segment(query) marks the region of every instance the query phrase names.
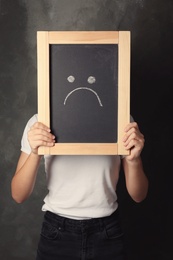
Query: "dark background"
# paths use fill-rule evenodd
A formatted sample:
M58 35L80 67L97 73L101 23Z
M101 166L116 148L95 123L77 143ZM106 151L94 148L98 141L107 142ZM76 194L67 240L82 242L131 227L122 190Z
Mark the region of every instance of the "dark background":
M148 197L142 204L136 204L129 198L125 189L123 175L121 175L118 190L122 222L126 235L127 249L130 260L173 260L173 254L172 243L173 239L172 210L173 201L172 188L173 173L172 158L172 118L173 104L172 100L173 60L173 0L63 0L28 0L0 0L0 142L1 146L0 153L0 259L5 260L34 260L41 225L42 215L41 208L46 191L45 176L42 162L38 175L36 186L32 195L25 203L17 205L11 198L10 185L13 176L20 151L20 142L24 127L27 121L37 110L37 71L36 48L36 31L45 30L130 30L132 38L131 53L131 113L145 136L146 141L142 156L145 170L149 179L150 185Z

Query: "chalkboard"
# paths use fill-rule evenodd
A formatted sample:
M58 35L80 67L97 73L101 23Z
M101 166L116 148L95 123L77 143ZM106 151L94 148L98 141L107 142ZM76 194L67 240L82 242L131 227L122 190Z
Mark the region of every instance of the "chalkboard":
M130 47L129 32L38 32L38 100L38 116L40 121L49 126L56 137L56 142L55 147L50 148L42 147L39 150L39 154L127 154L122 145L119 141L123 134L123 128L129 121L129 74L130 67L129 60ZM120 36L121 33L123 41Z
M108 45L102 44L77 44L57 45L58 44L50 46L50 63L51 67L50 72L50 104L51 127L52 131L57 138L57 143L110 143L117 142L117 104L118 100L117 93L118 87L118 68L117 70L118 60L117 58L118 52L117 44L112 44Z

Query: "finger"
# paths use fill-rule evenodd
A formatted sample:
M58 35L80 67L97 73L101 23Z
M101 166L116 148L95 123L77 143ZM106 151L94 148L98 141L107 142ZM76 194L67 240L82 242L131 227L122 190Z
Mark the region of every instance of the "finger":
M135 139L139 140L143 140L144 139L144 135L138 130L136 128L132 128L124 135L123 140L123 142L125 142L129 140L129 141L134 138Z
M48 132L50 132L51 131L49 127L48 127L42 123L41 122L37 122L33 125L32 125L30 129L32 130L35 129L42 129Z
M143 135L138 133L133 132L129 135L130 136L126 135L123 140L124 144L128 144L130 141L134 139L140 142L144 142L144 136Z
M133 138L138 135L139 132L137 128L136 127L132 127L132 126L128 128L125 128L129 130L126 130L125 134L123 138L123 141L127 141L130 136L133 136Z
M130 123L125 127L124 131L127 132L132 128L138 129L139 130L138 124L136 122L132 122Z
M132 147L136 147L138 143L135 139L132 139L132 140L124 145L127 150L131 149Z
M54 142L55 140L55 136L54 136L50 134L50 135L37 134L29 137L31 138L29 139L32 139L32 141L41 141L50 142Z
M134 153L136 150L137 153L141 153L142 150L144 146L144 143L134 139L132 140L126 145L125 146L126 151L127 150L131 150L132 151L133 149Z
M33 142L32 147L33 149L37 149L38 147L43 146L51 147L55 145L55 142L49 142L41 140L36 140L38 141Z
M34 129L30 129L28 133L28 136L34 136L32 137L40 135L41 137L41 135L44 136L51 138L52 138L56 137L53 135L48 131L42 128L32 128Z

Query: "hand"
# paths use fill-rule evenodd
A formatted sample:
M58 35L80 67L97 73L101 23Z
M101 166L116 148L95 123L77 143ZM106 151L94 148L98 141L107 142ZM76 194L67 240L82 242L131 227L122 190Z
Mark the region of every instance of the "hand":
M28 140L33 154L38 154L38 148L41 146L45 146L50 147L54 146L55 142L55 136L50 133L51 130L46 126L43 124L39 122L36 122L30 129L28 132Z
M132 122L127 125L125 129L125 134L123 139L124 145L126 149L126 150L130 150L130 153L127 157L126 155L126 159L131 161L137 159L140 155L144 146L144 141L145 143L144 136L140 131L137 123L136 122Z

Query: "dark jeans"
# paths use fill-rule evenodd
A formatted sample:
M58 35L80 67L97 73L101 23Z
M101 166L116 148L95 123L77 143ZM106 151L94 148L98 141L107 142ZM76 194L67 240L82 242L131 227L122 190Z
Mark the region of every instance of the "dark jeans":
M123 239L123 234L119 222L119 215L117 211L108 217L95 219L85 220L74 220L58 216L50 212L46 212L44 218L39 242L38 247L36 260L125 260L124 252Z

